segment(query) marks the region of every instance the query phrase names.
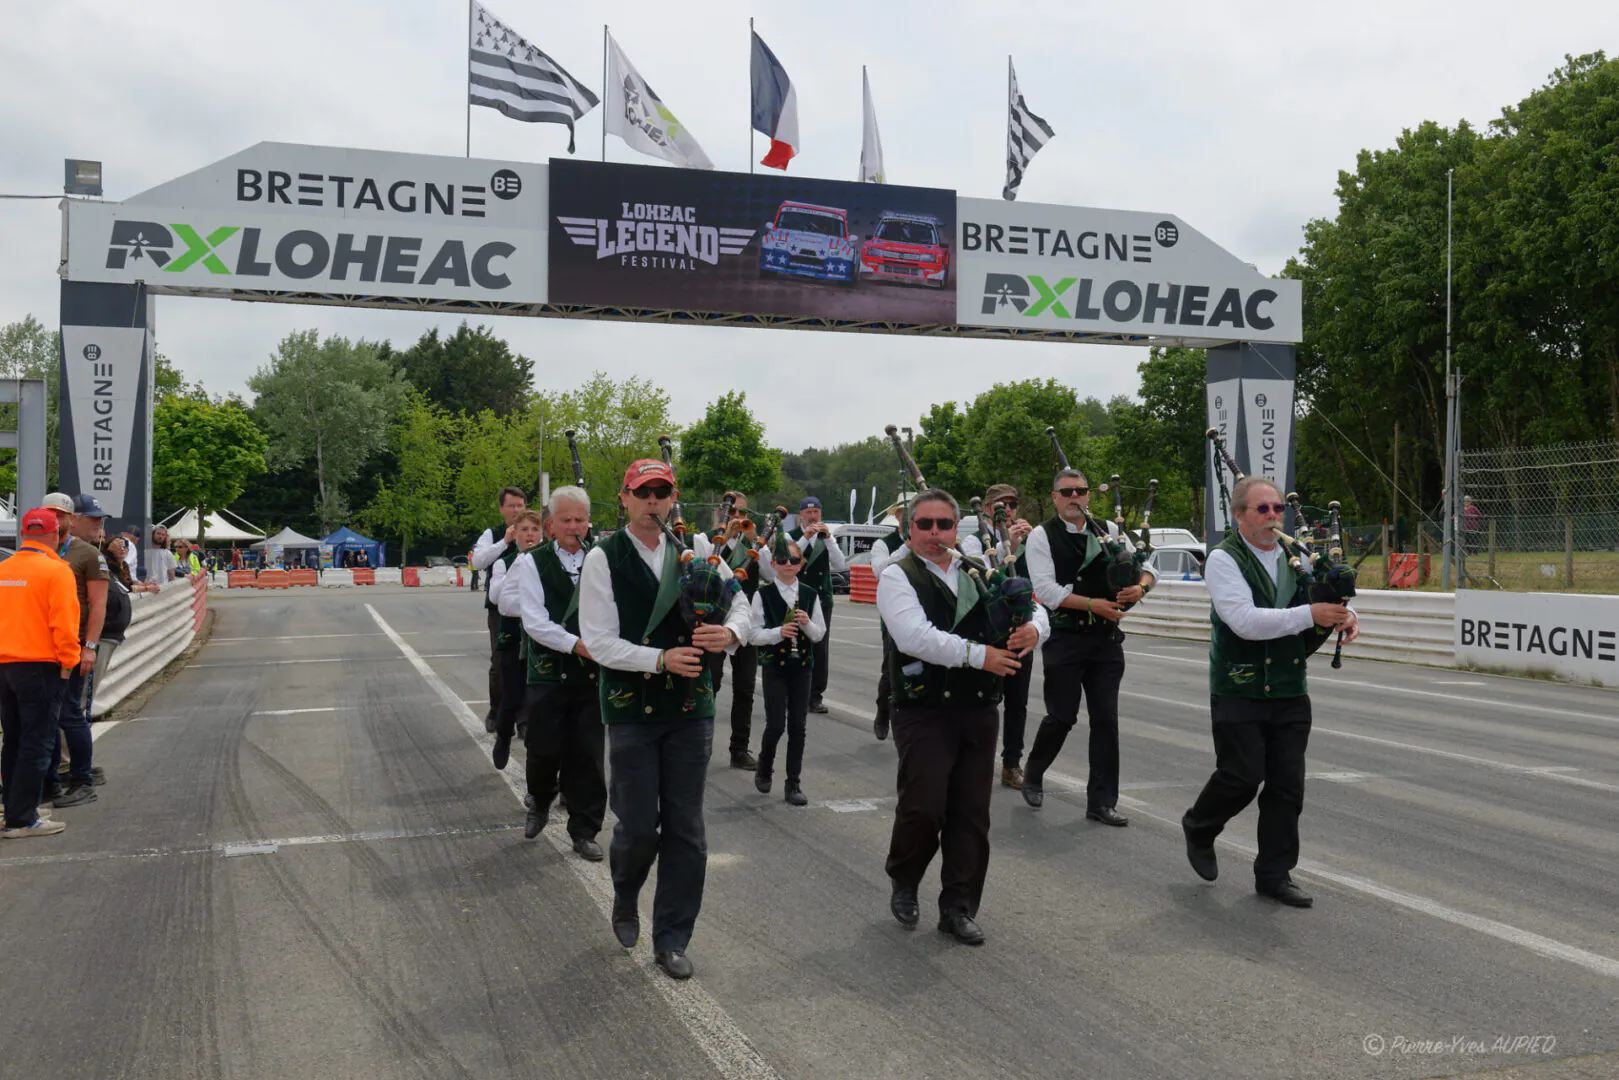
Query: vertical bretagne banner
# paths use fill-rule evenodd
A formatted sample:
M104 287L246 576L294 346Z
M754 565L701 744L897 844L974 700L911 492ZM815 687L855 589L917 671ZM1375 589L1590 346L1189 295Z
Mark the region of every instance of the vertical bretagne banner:
M65 381L61 392L70 402L74 453L80 490L94 495L111 518L138 517L144 507L125 507L131 452L135 441L140 377L147 344L146 327L61 326Z

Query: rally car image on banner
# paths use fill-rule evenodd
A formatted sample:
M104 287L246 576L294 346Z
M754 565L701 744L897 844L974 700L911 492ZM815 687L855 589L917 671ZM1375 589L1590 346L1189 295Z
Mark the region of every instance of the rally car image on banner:
M849 235L848 212L842 209L789 200L781 203L774 218L764 224L759 257L760 277L777 274L805 277L853 285L856 280L855 264L858 238Z
M949 275L949 253L941 234L939 219L934 216L883 211L873 236L861 246L860 273L873 279L925 284L938 289L945 288Z

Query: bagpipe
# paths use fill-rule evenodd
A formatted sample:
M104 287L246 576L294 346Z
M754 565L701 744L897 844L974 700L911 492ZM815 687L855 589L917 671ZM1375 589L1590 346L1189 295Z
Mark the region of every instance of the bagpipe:
M1142 569L1147 553L1132 553L1124 539L1121 502L1118 513L1120 534L1115 536L1081 504L1079 508L1084 520L1084 529L1096 537L1101 544L1107 560L1105 569L1108 588L1115 598L1119 591L1139 584L1142 577ZM1044 430L1051 443L1060 470L1067 470L1071 468L1054 427L1049 426Z
M576 440L576 430L568 427L564 432L571 458L574 476L574 484L583 490L587 490L583 467ZM582 545L587 550L595 543L593 525L587 523L587 529L582 539ZM587 507L587 522L589 512Z
M677 553L680 574L678 609L689 630L694 631L699 625L719 625L723 623L733 598L741 588L732 573L721 573L724 562L716 553L703 560L698 560L693 549L684 540L686 528L679 502L675 500L667 517L656 519L665 538ZM666 435L659 435L661 456L673 475L671 439ZM697 679L687 679L686 710L693 707Z
M747 549L743 562L732 570L739 581L747 581L750 574L758 573L757 567L761 553L771 542L788 512L786 507L778 505L767 518L763 529L756 529L750 519L743 527L745 544Z
M1306 588L1309 602L1343 605L1356 595L1356 570L1344 561L1339 503L1335 500L1329 503L1330 526L1328 551L1321 552L1313 550L1301 527L1297 538L1277 529L1276 534L1297 581ZM1226 472L1230 474L1233 484L1245 477L1216 428L1211 427L1205 432L1215 452L1213 465L1228 533L1233 528ZM1290 492L1284 497L1300 527L1306 523L1302 505L1298 492ZM1304 632L1312 653L1325 642L1326 632L1316 626ZM1342 648L1346 631L1340 629L1331 666L1336 669L1342 667Z

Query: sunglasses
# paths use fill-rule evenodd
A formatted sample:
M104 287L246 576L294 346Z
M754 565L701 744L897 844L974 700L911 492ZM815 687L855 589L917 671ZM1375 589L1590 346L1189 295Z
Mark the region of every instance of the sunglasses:
M643 500L651 498L664 499L670 498L674 492L672 487L661 485L648 485L632 489L632 494L636 497Z
M1056 493L1061 496L1067 498L1082 497L1089 494L1089 490L1088 486L1082 486L1078 487L1068 487L1056 489Z
M784 559L778 559L774 560L777 565L783 565L796 566L802 564L803 560L802 556L790 556Z
M1263 503L1253 504L1252 509L1261 515L1274 513L1279 515L1285 513L1287 509L1286 505L1282 503L1271 504Z
M924 531L945 531L955 528L957 524L955 519L947 517L939 518L916 518L912 523L913 529Z

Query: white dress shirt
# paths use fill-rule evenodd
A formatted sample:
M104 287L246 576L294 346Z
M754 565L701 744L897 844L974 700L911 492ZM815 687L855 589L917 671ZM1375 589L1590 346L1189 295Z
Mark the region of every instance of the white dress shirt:
M504 527L498 534L492 529L484 531L475 545L469 561L475 570L488 569L506 550L507 544L504 538Z
M1298 634L1315 624L1309 604L1288 608L1262 608L1254 604L1252 589L1236 561L1229 553L1217 548L1209 553L1204 570L1205 582L1216 612L1223 623L1242 639L1253 641L1273 640ZM1280 543L1268 551L1251 544L1244 536L1243 541L1276 582L1281 562L1285 555Z
M597 544L585 558L579 581L581 635L588 650L600 666L616 670L655 673L661 650L622 638L606 552ZM739 643L748 639L751 622L751 612L746 594L738 590L731 602L724 625L732 631ZM655 579L661 583L667 539L660 535L656 546L649 548L627 527L624 532ZM723 576L732 576L730 569L722 565L717 571ZM725 648L727 654L734 653L736 645Z
M984 550L981 540L975 535L969 533L958 538L957 548L963 556L980 561L984 559Z
M904 544L890 552L883 540L879 539L871 548L870 566L875 577L880 578L887 566L895 559L904 555L907 550Z
M824 538L817 535L794 541L799 547L806 566L815 551L824 545L827 552L829 570L835 572L845 571L848 566L847 560L835 538ZM772 560L767 553L762 553L760 559L761 577L764 582L774 581L775 575Z
M498 559L492 565L487 596L489 602L495 605L500 616L517 617L520 613L517 590L511 590L512 595L509 604L505 598L505 582L508 575L508 569L503 559Z
M752 600L752 612L749 644L768 646L779 644L784 640L779 626L767 624L761 594L764 588L774 588L790 610L797 606L800 585L796 580L790 585L778 580L762 585ZM820 642L825 635L826 630L821 603L816 603L807 625L799 628L801 633L806 635L811 642Z
M518 598L516 606L526 634L541 645L557 653L572 654L580 638L568 631L564 625L552 619L546 606L544 587L532 552L526 552L514 561L511 570L506 576L502 599L515 592ZM586 552L584 548L572 553L555 546L554 551L564 569L578 586ZM502 614L506 613L506 603L500 603Z
M877 608L897 650L905 654L938 666L982 669L986 655L986 646L937 627L928 618L915 591L898 562L907 549L901 549L883 571L878 583ZM917 557L923 566L944 584L952 595L957 595L961 554L952 550L949 572L942 570L931 561ZM1049 618L1044 608L1036 605L1032 623L1038 628L1038 644L1043 644L1050 636Z
M1055 610L1074 590L1073 584L1057 583L1049 536L1043 525L1034 528L1026 539L1024 552L1036 598L1045 607ZM1064 519L1064 525L1068 534L1078 534L1085 531L1073 522ZM1120 536L1119 530L1114 522L1104 522L1110 536ZM1126 534L1123 538L1127 550L1134 551L1135 547Z

